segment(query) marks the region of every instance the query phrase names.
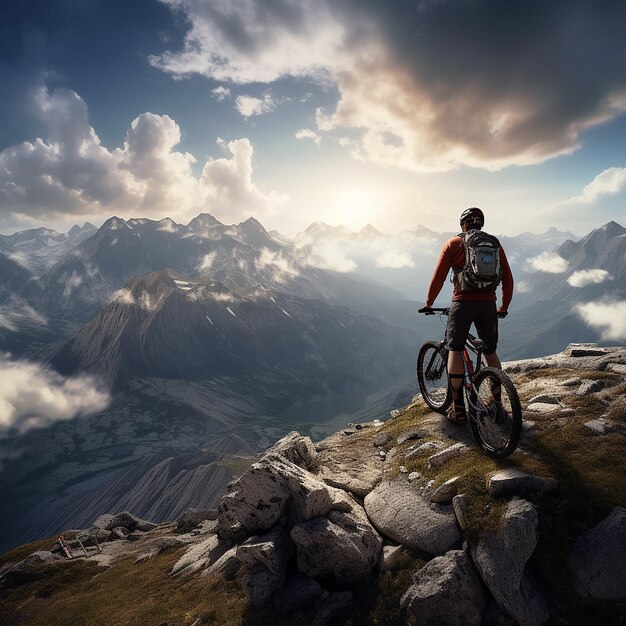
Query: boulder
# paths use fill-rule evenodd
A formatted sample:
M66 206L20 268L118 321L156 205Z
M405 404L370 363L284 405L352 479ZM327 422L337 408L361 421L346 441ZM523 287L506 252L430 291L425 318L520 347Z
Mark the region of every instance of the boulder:
M111 537L111 530L105 530L97 526L93 526L89 528L79 531L76 536L86 547L91 546L95 546L105 542ZM59 545L57 541L57 545Z
M251 537L243 543L237 547L236 556L246 570L242 583L244 591L257 607L265 606L273 593L285 584L287 565L293 552L293 545L286 530L281 526L277 526L264 535Z
M129 531L132 531L136 529L141 520L130 513L126 511L115 514L104 514L100 516L94 521L92 526L98 527L104 530L112 530L117 527L121 527L125 528Z
M459 477L457 476L446 481L435 490L430 497L430 501L434 503L445 504L450 503L457 494Z
M598 392L604 388L604 382L600 380L587 380L581 384L577 391L576 390L577 395L582 396L590 395L590 394Z
M292 431L267 450L266 454L277 454L282 456L293 463L305 469L315 469L318 465L318 454L312 441L309 437L305 437L301 435L296 431Z
M549 394L540 394L535 396L528 401L528 404L539 403L549 404L560 405L559 399L554 396L555 395Z
M126 527L122 526L118 526L111 529L110 539L114 540L116 539L120 539L124 540L129 536L130 532Z
M316 603L316 610L309 626L327 626L336 622L340 616L350 612L353 607L353 594L349 591L338 592L330 593L324 600Z
M461 529L465 531L466 525L466 513L469 506L468 500L466 494L461 494L456 496L452 500L452 507L458 523Z
M423 551L433 555L443 554L459 543L461 538L452 507L430 504L416 492L414 486L392 482L386 482L381 484L364 499L365 510L372 523L382 534L407 547Z
M387 431L382 431L376 435L373 441L373 445L376 447L381 447L387 445L392 439L392 434Z
M618 506L600 523L579 537L576 541L569 560L569 564L575 576L577 590L579 594L602 600L626 601L626 508Z
M137 530L143 532L149 532L153 530L158 527L158 524L145 520L139 520L139 523L137 525L135 530Z
M227 551L213 563L206 567L206 568L202 573L202 575L219 575L228 580L233 580L236 576L240 568L240 562L237 556L237 545Z
M290 534L296 546L298 570L311 577L328 580L339 585L348 585L355 583L369 575L377 564L382 546L382 539L366 519L365 515L351 512L331 511L327 517L320 517L304 522L293 527Z
M331 468L321 466L319 473L319 477L327 484L351 493L362 498L372 491L382 478L382 471L380 468L367 465L362 465L355 469L345 466L339 466Z
M272 604L277 611L283 614L288 614L303 609L311 604L321 596L321 585L315 580L301 574L295 574L289 578L283 587L274 593L272 600Z
M481 583L467 555L462 550L454 550L431 560L413 576L413 583L401 599L401 605L407 609L407 615L415 617L419 624L435 624L443 626L479 626L486 606L486 596Z
M495 497L510 497L516 495L547 494L554 491L558 488L558 483L554 478L537 476L525 472L516 468L510 468L497 472L487 479L487 488L490 496Z
M449 447L444 449L428 458L428 467L434 467L442 465L449 460L469 451L468 446L463 443L459 442Z
M173 567L170 574L175 575L184 573L189 574L197 571L209 564L220 558L229 547L229 543L219 539L217 535L211 535L211 536L197 544L192 545L178 561Z
M0 571L0 575L1 585L10 587L15 586L36 580L42 577L46 566L64 560L63 558L48 551L36 551L17 563L4 565Z
M544 623L549 617L545 600L534 582L526 570L526 565L537 544L538 536L537 530L538 516L535 506L524 500L514 499L509 502L499 531L480 540L476 546L472 548L472 555L478 572L498 603L503 608L520 624L531 626Z
M238 479L231 485L230 490L222 499L218 507L218 533L220 537L237 541L270 529L287 513L291 525L328 513L332 502L327 486L315 476L279 455L273 454L264 456L259 462L255 463Z
M416 427L412 427L397 437L397 444L399 445L403 444L407 441L415 439L419 439L423 438L427 435L427 431L421 428Z
M527 405L526 411L537 413L546 414L560 412L561 408L560 404L549 403L545 402L532 402Z
M176 531L183 533L187 533L194 529L206 520L216 520L217 516L217 511L213 510L200 510L193 508L188 508L180 515L176 521Z

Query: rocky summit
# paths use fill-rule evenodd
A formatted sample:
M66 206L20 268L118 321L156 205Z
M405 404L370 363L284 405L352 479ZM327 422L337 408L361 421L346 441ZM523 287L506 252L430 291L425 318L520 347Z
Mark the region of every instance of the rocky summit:
M272 624L621 624L626 618L626 349L575 344L555 356L505 363L523 401L524 429L518 449L506 460L491 460L475 445L470 427L454 425L429 410L419 396L387 419L351 424L318 443L295 432L287 434L231 482L215 510L189 510L171 523L154 524L123 510L99 516L90 526L13 550L0 558L1 622L7 624Z

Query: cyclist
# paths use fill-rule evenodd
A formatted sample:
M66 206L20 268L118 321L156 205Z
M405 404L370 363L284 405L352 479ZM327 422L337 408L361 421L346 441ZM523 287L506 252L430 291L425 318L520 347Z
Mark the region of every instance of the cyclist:
M458 274L464 267L466 260L465 240L468 233L473 230L481 230L484 224L484 215L481 209L473 207L465 210L460 217L460 225L463 232L447 241L442 248L438 262L433 274L426 299L426 306L419 309L419 313L426 313L433 305L442 288L450 269L454 269L454 285L452 303L449 314L446 335L446 346L448 350L448 374L453 400L447 415L448 419L457 424L465 424L466 418L462 387L464 370L462 354L472 322L474 323L479 337L485 344L485 356L488 366L501 369L501 363L496 352L498 337L498 317L506 317L512 297L514 282L505 252L498 242L500 267L502 272L502 305L496 310L496 287L485 290L462 290L459 285ZM498 395L499 390L493 389L494 396Z

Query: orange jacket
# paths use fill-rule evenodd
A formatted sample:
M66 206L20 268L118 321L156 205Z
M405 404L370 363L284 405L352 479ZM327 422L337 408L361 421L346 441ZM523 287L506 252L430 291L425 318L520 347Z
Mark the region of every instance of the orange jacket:
M465 263L465 248L461 237L455 236L448 240L443 247L429 287L426 302L426 306L432 306L441 290L451 268L462 269ZM506 255L502 247L500 247L500 262L502 270L502 310L506 311L512 298L514 281ZM496 301L496 291L481 292L463 291L459 289L458 282L455 274L454 279L453 302L460 301Z

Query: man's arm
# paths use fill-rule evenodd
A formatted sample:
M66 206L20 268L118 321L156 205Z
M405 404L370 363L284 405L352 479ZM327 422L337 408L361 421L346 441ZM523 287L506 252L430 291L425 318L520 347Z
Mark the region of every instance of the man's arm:
M502 247L500 249L500 262L502 270L502 304L498 311L505 312L507 311L513 295L514 281L507 257Z
M452 266L452 255L450 249L450 240L443 247L440 254L437 265L435 268L427 294L426 305L428 307L432 307L442 288L449 271Z

